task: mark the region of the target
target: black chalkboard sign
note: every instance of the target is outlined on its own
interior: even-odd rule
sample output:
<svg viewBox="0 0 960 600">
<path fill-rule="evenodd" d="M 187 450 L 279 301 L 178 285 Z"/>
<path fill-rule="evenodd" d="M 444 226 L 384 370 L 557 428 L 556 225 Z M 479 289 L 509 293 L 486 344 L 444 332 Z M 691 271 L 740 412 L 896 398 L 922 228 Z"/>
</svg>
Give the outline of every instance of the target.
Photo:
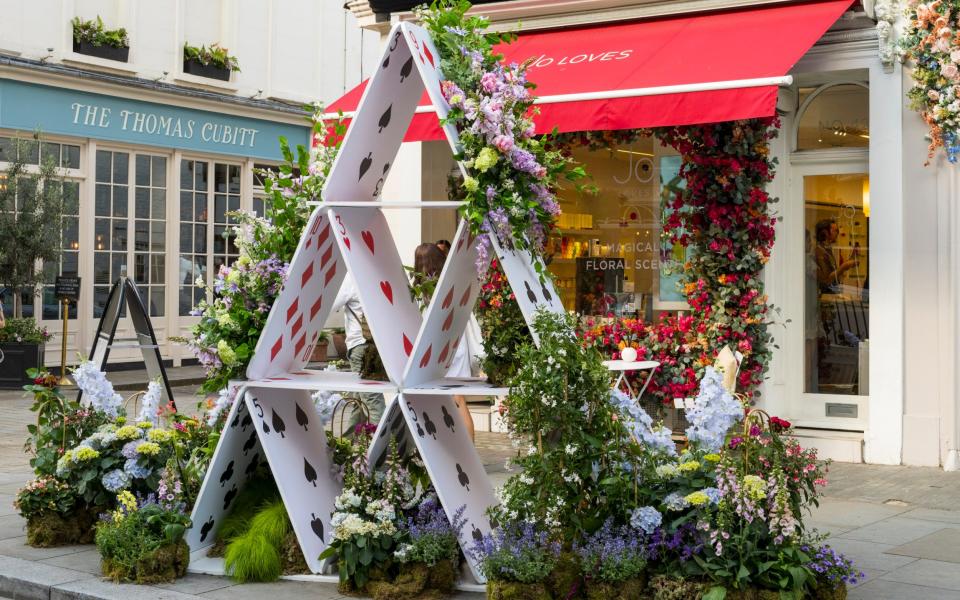
<svg viewBox="0 0 960 600">
<path fill-rule="evenodd" d="M 57 276 L 55 280 L 55 297 L 59 300 L 68 300 L 75 303 L 79 300 L 81 277 Z"/>
</svg>

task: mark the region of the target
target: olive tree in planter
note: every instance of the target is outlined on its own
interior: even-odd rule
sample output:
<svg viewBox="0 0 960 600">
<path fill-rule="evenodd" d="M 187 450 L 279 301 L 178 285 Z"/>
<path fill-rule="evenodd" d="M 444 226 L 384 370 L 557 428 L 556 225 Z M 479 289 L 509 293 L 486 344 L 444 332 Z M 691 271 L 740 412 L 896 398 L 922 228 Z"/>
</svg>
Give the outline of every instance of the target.
<svg viewBox="0 0 960 600">
<path fill-rule="evenodd" d="M 0 379 L 7 379 L 15 375 L 18 387 L 24 368 L 42 363 L 42 341 L 35 340 L 35 322 L 21 320 L 23 316 L 22 295 L 28 291 L 38 294 L 45 279 L 42 263 L 56 265 L 61 249 L 62 218 L 65 196 L 70 188 L 65 186 L 56 166 L 49 161 L 37 167 L 25 165 L 23 158 L 31 153 L 26 148 L 39 142 L 33 141 L 15 140 L 16 151 L 12 152 L 7 170 L 0 172 L 0 241 L 0 287 L 9 288 L 13 297 L 13 317 L 6 326 L 5 342 L 19 347 L 3 349 L 6 359 L 0 364 Z M 12 358 L 19 355 L 36 357 L 27 364 Z M 18 369 L 17 373 L 11 376 L 10 369 Z"/>
<path fill-rule="evenodd" d="M 183 69 L 185 73 L 208 78 L 229 81 L 231 72 L 240 70 L 237 58 L 230 55 L 227 49 L 222 47 L 216 42 L 209 47 L 203 46 L 197 47 L 185 42 L 184 49 L 184 62 Z"/>
<path fill-rule="evenodd" d="M 94 20 L 83 20 L 76 16 L 71 22 L 73 27 L 73 52 L 121 62 L 127 62 L 129 55 L 129 40 L 127 32 L 123 27 L 113 30 L 106 29 L 100 15 Z"/>
</svg>

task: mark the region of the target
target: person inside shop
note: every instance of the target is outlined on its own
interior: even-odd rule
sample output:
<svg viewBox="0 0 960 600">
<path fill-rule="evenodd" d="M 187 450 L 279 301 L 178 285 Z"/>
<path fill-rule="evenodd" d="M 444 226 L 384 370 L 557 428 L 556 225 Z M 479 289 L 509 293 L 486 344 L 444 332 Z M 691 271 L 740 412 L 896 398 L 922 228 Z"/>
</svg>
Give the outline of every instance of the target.
<svg viewBox="0 0 960 600">
<path fill-rule="evenodd" d="M 424 308 L 429 302 L 446 259 L 446 255 L 441 249 L 438 243 L 423 243 L 418 246 L 415 251 L 412 279 L 413 284 L 418 293 L 418 300 Z M 465 334 L 461 339 L 445 377 L 470 377 L 472 373 L 468 335 Z M 455 395 L 454 400 L 471 440 L 475 437 L 473 420 L 467 405 L 466 398 L 461 395 Z"/>
<path fill-rule="evenodd" d="M 448 255 L 451 248 L 451 243 L 449 240 L 441 239 L 436 242 L 436 246 L 440 249 L 444 256 Z"/>
<path fill-rule="evenodd" d="M 817 242 L 816 253 L 816 260 L 818 273 L 817 277 L 821 293 L 840 293 L 840 281 L 843 274 L 859 265 L 858 254 L 858 247 L 853 249 L 849 259 L 844 260 L 841 253 L 835 251 L 834 246 L 839 235 L 839 228 L 834 218 L 826 218 L 818 222 L 815 227 L 815 231 Z"/>
<path fill-rule="evenodd" d="M 344 326 L 348 360 L 351 371 L 359 374 L 363 367 L 365 353 L 369 350 L 376 351 L 372 340 L 365 339 L 362 322 L 364 313 L 353 276 L 348 272 L 332 307 L 333 312 L 344 308 Z M 375 425 L 379 423 L 385 407 L 383 394 L 373 393 L 358 393 L 357 395 L 367 410 L 367 421 Z M 359 407 L 351 404 L 348 413 L 344 415 L 344 431 L 352 431 L 362 420 L 364 415 Z"/>
</svg>

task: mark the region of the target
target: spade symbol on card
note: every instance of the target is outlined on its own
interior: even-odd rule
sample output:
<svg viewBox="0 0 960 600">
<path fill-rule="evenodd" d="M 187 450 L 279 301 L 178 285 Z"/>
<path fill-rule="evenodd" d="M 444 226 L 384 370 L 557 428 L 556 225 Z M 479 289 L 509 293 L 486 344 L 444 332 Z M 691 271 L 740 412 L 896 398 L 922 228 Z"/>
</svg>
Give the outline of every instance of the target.
<svg viewBox="0 0 960 600">
<path fill-rule="evenodd" d="M 231 489 L 227 492 L 224 498 L 223 510 L 227 510 L 227 509 L 236 495 L 237 493 L 237 488 L 234 484 Z"/>
<path fill-rule="evenodd" d="M 416 425 L 417 433 L 421 438 L 425 436 L 425 433 L 421 426 L 419 422 L 417 422 Z"/>
<path fill-rule="evenodd" d="M 436 434 L 437 430 L 435 425 L 430 419 L 429 415 L 424 411 L 423 413 L 424 421 L 424 425 L 427 433 L 430 435 L 436 440 Z"/>
<path fill-rule="evenodd" d="M 235 417 L 231 424 L 231 428 L 235 428 L 239 425 L 240 421 L 240 416 L 239 411 L 235 416 Z"/>
<path fill-rule="evenodd" d="M 412 70 L 413 66 L 413 57 L 411 56 L 404 64 L 400 70 L 401 78 L 401 83 L 403 83 L 405 79 L 409 76 Z"/>
<path fill-rule="evenodd" d="M 390 162 L 386 162 L 382 168 L 382 175 L 386 175 L 390 168 L 391 164 Z"/>
<path fill-rule="evenodd" d="M 200 542 L 204 542 L 210 532 L 213 528 L 215 521 L 211 515 L 201 528 L 201 533 Z"/>
<path fill-rule="evenodd" d="M 384 70 L 388 68 L 390 60 L 390 59 L 389 55 L 384 61 L 382 64 L 382 67 Z"/>
<path fill-rule="evenodd" d="M 255 446 L 257 437 L 256 436 L 256 432 L 252 431 L 249 437 L 242 447 L 242 451 L 245 457 L 251 449 Z"/>
<path fill-rule="evenodd" d="M 240 424 L 243 432 L 244 431 L 245 431 L 247 427 L 251 425 L 252 423 L 252 419 L 250 414 L 248 413 L 249 414 L 245 414 Z"/>
<path fill-rule="evenodd" d="M 275 431 L 280 434 L 282 438 L 285 438 L 284 431 L 285 433 L 285 423 L 276 412 L 274 409 L 271 409 L 272 415 L 272 424 Z"/>
<path fill-rule="evenodd" d="M 219 480 L 222 488 L 225 484 L 225 483 L 230 480 L 233 476 L 234 461 L 230 461 L 227 467 L 221 475 Z"/>
<path fill-rule="evenodd" d="M 552 297 L 547 287 L 545 282 L 541 282 L 541 288 L 542 294 L 545 299 L 548 303 L 552 301 Z"/>
<path fill-rule="evenodd" d="M 316 481 L 318 477 L 317 473 L 313 466 L 309 463 L 304 456 L 304 474 L 307 482 L 312 484 L 315 488 L 317 486 Z"/>
<path fill-rule="evenodd" d="M 295 403 L 296 411 L 295 410 L 296 420 L 298 425 L 304 428 L 305 431 L 308 431 L 308 427 L 309 421 L 307 415 L 300 406 L 299 403 Z"/>
<path fill-rule="evenodd" d="M 537 298 L 535 294 L 532 290 L 529 282 L 524 280 L 524 284 L 528 298 L 531 303 L 536 304 L 537 302 Z"/>
<path fill-rule="evenodd" d="M 316 517 L 315 513 L 311 513 L 312 520 L 311 523 L 311 527 L 316 536 L 322 540 L 324 536 L 323 524 L 321 518 Z"/>
<path fill-rule="evenodd" d="M 456 462 L 456 467 L 458 475 L 458 480 L 461 486 L 465 487 L 468 492 L 470 491 L 469 486 L 470 482 L 469 478 L 462 468 L 460 464 Z"/>
<path fill-rule="evenodd" d="M 453 418 L 448 411 L 446 406 L 442 406 L 443 419 L 444 423 L 451 431 L 455 433 L 455 429 L 454 427 L 455 423 Z"/>
<path fill-rule="evenodd" d="M 382 133 L 383 129 L 389 125 L 391 118 L 392 104 L 387 107 L 387 108 L 383 114 L 382 114 L 378 123 L 379 128 L 378 133 Z"/>
<path fill-rule="evenodd" d="M 358 181 L 362 179 L 364 175 L 369 169 L 373 161 L 372 158 L 372 152 L 369 152 L 367 156 L 363 158 L 360 164 L 359 170 Z"/>
<path fill-rule="evenodd" d="M 246 467 L 244 472 L 247 477 L 251 477 L 259 465 L 259 453 L 255 453 L 247 467 Z"/>
<path fill-rule="evenodd" d="M 483 535 L 480 529 L 478 529 L 475 525 L 471 525 L 472 529 L 472 533 L 471 534 L 473 538 L 477 543 L 481 543 L 483 540 Z"/>
</svg>

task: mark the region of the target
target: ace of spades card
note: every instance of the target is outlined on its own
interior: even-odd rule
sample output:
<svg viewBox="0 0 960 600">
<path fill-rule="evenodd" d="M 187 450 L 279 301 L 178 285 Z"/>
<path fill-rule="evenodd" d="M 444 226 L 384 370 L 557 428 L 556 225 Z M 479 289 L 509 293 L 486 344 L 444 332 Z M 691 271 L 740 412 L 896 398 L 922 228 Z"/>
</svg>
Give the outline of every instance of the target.
<svg viewBox="0 0 960 600">
<path fill-rule="evenodd" d="M 542 308 L 557 314 L 563 314 L 565 310 L 550 278 L 545 275 L 542 281 L 535 267 L 537 262 L 545 274 L 547 269 L 539 258 L 534 259 L 529 251 L 505 248 L 493 234 L 489 237 L 523 315 L 535 341 L 539 344 L 539 339 L 533 327 L 533 321 L 537 310 Z"/>
<path fill-rule="evenodd" d="M 420 329 L 422 320 L 420 312 L 412 297 L 404 268 L 385 217 L 379 208 L 344 207 L 330 210 L 335 235 L 348 268 L 353 276 L 365 317 L 368 322 L 385 369 L 391 381 L 402 382 L 403 370 L 413 351 L 413 343 Z"/>
<path fill-rule="evenodd" d="M 312 213 L 291 262 L 286 281 L 268 316 L 267 320 L 247 369 L 247 376 L 251 381 L 301 370 L 307 363 L 339 290 L 346 272 L 339 247 L 335 240 L 327 208 L 318 207 Z"/>
<path fill-rule="evenodd" d="M 253 424 L 261 443 L 308 566 L 315 573 L 321 572 L 324 562 L 318 559 L 332 537 L 330 518 L 336 498 L 342 490 L 342 483 L 336 479 L 322 423 L 316 412 L 308 390 L 258 387 L 248 389 L 245 399 L 247 409 L 252 416 Z"/>
<path fill-rule="evenodd" d="M 406 386 L 414 386 L 444 377 L 457 351 L 481 286 L 476 265 L 478 254 L 467 222 L 461 219 L 447 258 L 430 302 L 425 312 L 422 325 L 406 368 L 403 381 Z"/>
<path fill-rule="evenodd" d="M 476 561 L 469 550 L 482 536 L 491 532 L 491 525 L 486 514 L 488 508 L 498 503 L 493 487 L 484 469 L 483 464 L 463 423 L 455 402 L 451 396 L 426 395 L 405 393 L 399 396 L 401 410 L 449 521 L 453 524 L 455 512 L 465 506 L 463 517 L 466 523 L 461 530 L 459 541 L 472 573 L 479 583 L 485 581 L 478 569 Z"/>
<path fill-rule="evenodd" d="M 217 530 L 230 510 L 233 501 L 260 464 L 265 462 L 264 452 L 254 428 L 254 423 L 245 403 L 238 392 L 237 398 L 232 405 L 213 458 L 208 468 L 191 516 L 194 525 L 187 531 L 186 540 L 192 552 L 215 544 Z"/>
<path fill-rule="evenodd" d="M 371 201 L 379 198 L 385 180 L 423 92 L 423 85 L 419 72 L 413 69 L 420 59 L 412 55 L 409 44 L 403 35 L 401 28 L 397 26 L 392 31 L 378 68 L 368 83 L 328 177 L 328 182 L 321 193 L 324 201 L 344 202 Z"/>
</svg>

